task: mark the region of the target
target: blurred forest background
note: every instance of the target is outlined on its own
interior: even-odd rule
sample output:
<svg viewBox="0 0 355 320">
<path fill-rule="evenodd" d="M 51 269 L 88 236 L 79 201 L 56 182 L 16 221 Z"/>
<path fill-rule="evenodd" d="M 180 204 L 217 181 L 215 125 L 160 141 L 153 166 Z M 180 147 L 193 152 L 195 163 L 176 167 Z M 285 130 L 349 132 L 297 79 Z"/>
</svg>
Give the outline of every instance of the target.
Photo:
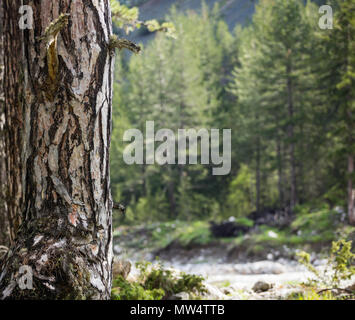
<svg viewBox="0 0 355 320">
<path fill-rule="evenodd" d="M 95 147 L 83 161 L 77 161 L 82 154 L 57 143 L 55 148 L 75 160 L 74 171 L 85 166 L 79 181 L 89 169 L 94 176 L 85 180 L 94 195 L 85 198 L 102 211 L 87 217 L 96 218 L 92 228 L 79 213 L 82 225 L 90 237 L 77 226 L 77 210 L 84 202 L 74 202 L 55 174 L 50 176 L 56 191 L 45 197 L 44 189 L 37 188 L 33 198 L 28 191 L 43 182 L 37 157 L 24 157 L 14 148 L 20 125 L 3 126 L 19 108 L 0 120 L 0 134 L 11 128 L 4 145 L 11 153 L 2 181 L 9 181 L 11 186 L 1 191 L 0 209 L 11 203 L 8 211 L 9 227 L 5 219 L 0 220 L 1 229 L 10 231 L 10 237 L 0 237 L 0 262 L 5 261 L 7 270 L 2 275 L 3 297 L 10 297 L 19 261 L 35 260 L 36 270 L 45 270 L 44 282 L 51 273 L 72 290 L 74 298 L 109 298 L 111 287 L 110 271 L 111 241 L 114 255 L 111 299 L 158 299 L 181 300 L 204 298 L 208 300 L 275 299 L 353 299 L 355 295 L 355 84 L 355 0 L 110 0 L 114 35 L 102 42 L 103 53 L 114 55 L 114 48 L 118 48 L 114 73 L 111 149 L 109 170 L 103 153 L 99 172 L 91 152 L 100 153 L 101 147 Z M 227 175 L 213 175 L 214 164 L 127 165 L 122 156 L 129 143 L 122 140 L 127 129 L 138 129 L 145 135 L 147 121 L 154 121 L 155 132 L 166 127 L 176 133 L 181 129 L 231 129 L 231 172 Z M 7 191 L 22 194 L 20 176 L 26 179 L 26 201 L 39 207 L 49 199 L 46 216 L 27 214 L 22 224 L 18 213 L 23 201 L 8 197 Z M 56 192 L 71 206 L 57 206 L 68 213 L 69 222 L 57 232 L 65 231 L 65 238 L 54 244 L 52 210 L 57 201 Z M 47 116 L 47 108 L 35 116 L 26 108 L 26 138 L 39 131 Z M 42 147 L 40 155 L 49 163 L 48 172 L 59 171 L 58 153 Z M 50 253 L 56 262 L 47 272 L 47 257 L 37 245 L 40 241 L 58 249 Z M 66 27 L 70 15 L 62 14 L 46 28 L 45 35 L 53 29 Z M 103 130 L 96 130 L 96 124 L 87 130 L 98 145 L 107 146 Z M 11 15 L 6 15 L 5 44 L 13 42 L 6 30 L 15 30 L 20 44 L 20 34 L 10 22 Z M 102 193 L 104 207 L 96 198 L 96 184 L 100 179 L 107 192 Z M 102 80 L 96 70 L 109 70 L 97 63 L 88 85 Z M 71 297 L 61 284 L 48 297 Z M 5 54 L 4 66 L 14 69 L 18 60 Z M 109 197 L 109 181 L 114 202 L 112 235 Z M 110 21 L 99 21 L 97 36 L 110 27 Z M 10 2 L 0 12 L 18 14 Z M 39 138 L 28 144 L 35 150 L 44 140 Z M 66 172 L 67 185 L 73 186 L 76 180 Z M 15 241 L 16 255 L 8 248 L 8 240 Z M 47 51 L 48 75 L 54 69 Z M 84 265 L 88 268 L 83 277 L 75 275 Z M 35 248 L 35 255 L 26 249 L 31 239 Z M 103 1 L 105 17 L 109 17 L 108 1 Z M 96 90 L 94 96 L 108 94 L 112 91 Z M 52 113 L 52 129 L 56 127 L 57 115 Z M 4 91 L 12 89 L 12 81 L 3 85 Z M 20 96 L 13 91 L 4 101 Z M 91 287 L 95 287 L 106 294 L 92 293 Z M 90 41 L 80 37 L 80 47 Z M 58 73 L 52 83 L 57 91 Z M 9 156 L 3 151 L 1 165 Z M 333 12 L 319 10 L 323 4 Z M 81 136 L 73 131 L 70 140 Z M 85 124 L 89 116 L 81 112 Z M 97 273 L 103 284 L 97 286 Z M 90 5 L 84 1 L 79 4 L 86 8 Z M 330 28 L 323 28 L 322 23 L 330 23 Z M 110 181 L 103 178 L 110 171 Z M 76 253 L 79 258 L 71 268 Z M 82 285 L 90 279 L 92 286 Z M 31 106 L 37 108 L 37 97 Z M 101 264 L 90 266 L 97 259 Z M 32 117 L 30 127 L 27 113 Z"/>
<path fill-rule="evenodd" d="M 142 6 L 142 13 L 162 21 L 161 12 L 168 11 L 164 21 L 171 21 L 176 27 L 176 40 L 159 32 L 152 35 L 143 26 L 130 37 L 145 43 L 142 55 L 122 55 L 117 59 L 114 94 L 114 126 L 111 156 L 111 181 L 114 199 L 127 206 L 126 223 L 178 220 L 188 221 L 205 220 L 223 220 L 232 216 L 247 224 L 251 214 L 267 212 L 280 212 L 288 216 L 313 213 L 323 218 L 342 213 L 347 214 L 349 183 L 355 179 L 348 165 L 355 149 L 354 130 L 354 14 L 354 2 L 341 0 L 327 1 L 333 8 L 335 28 L 322 30 L 319 26 L 319 2 L 292 0 L 262 0 L 258 2 L 249 1 L 202 1 L 120 1 L 130 6 Z M 177 128 L 232 128 L 232 172 L 226 176 L 213 176 L 209 165 L 126 165 L 123 160 L 123 151 L 127 144 L 122 142 L 123 132 L 130 128 L 138 128 L 144 133 L 146 120 L 154 120 L 156 129 L 169 128 L 177 132 Z"/>
</svg>

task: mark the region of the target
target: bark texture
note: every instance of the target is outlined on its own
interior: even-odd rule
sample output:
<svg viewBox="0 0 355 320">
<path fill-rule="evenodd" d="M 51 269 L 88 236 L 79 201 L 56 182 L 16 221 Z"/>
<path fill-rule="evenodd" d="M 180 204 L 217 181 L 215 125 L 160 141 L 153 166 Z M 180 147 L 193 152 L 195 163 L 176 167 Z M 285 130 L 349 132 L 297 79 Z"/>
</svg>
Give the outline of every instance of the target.
<svg viewBox="0 0 355 320">
<path fill-rule="evenodd" d="M 114 61 L 109 49 L 109 42 L 112 31 L 109 0 L 63 0 L 53 1 L 47 0 L 21 1 L 33 8 L 34 24 L 32 30 L 20 30 L 18 25 L 20 1 L 5 0 L 5 51 L 12 53 L 6 59 L 5 77 L 7 118 L 11 119 L 11 130 L 21 127 L 19 136 L 9 134 L 9 139 L 13 139 L 9 168 L 13 179 L 17 179 L 17 167 L 20 162 L 19 184 L 12 184 L 10 193 L 19 202 L 13 215 L 21 215 L 21 224 L 18 230 L 15 242 L 7 256 L 0 274 L 0 299 L 110 299 L 112 260 L 112 235 L 111 216 L 112 206 L 109 176 L 109 151 L 111 132 L 112 81 Z M 22 290 L 19 286 L 19 269 L 22 265 L 31 266 L 33 273 L 33 289 Z M 69 14 L 69 20 L 57 33 L 42 39 L 47 29 L 62 14 Z M 20 160 L 15 158 L 14 152 L 18 152 Z"/>
<path fill-rule="evenodd" d="M 3 5 L 0 1 L 0 246 L 9 246 L 9 228 L 7 216 L 6 197 L 6 185 L 7 187 L 6 178 L 6 173 L 5 132 L 5 121 L 4 98 L 3 82 L 4 72 L 4 61 L 3 40 L 4 36 L 3 29 Z M 0 259 L 2 255 L 2 251 L 0 247 Z"/>
<path fill-rule="evenodd" d="M 10 242 L 13 244 L 21 219 L 22 191 L 22 183 L 21 179 L 22 175 L 21 151 L 23 143 L 22 137 L 23 123 L 23 108 L 22 104 L 23 96 L 23 90 L 21 60 L 22 56 L 22 45 L 21 41 L 22 37 L 17 23 L 18 19 L 19 1 L 14 1 L 2 0 L 3 12 L 3 30 L 4 76 L 3 80 L 4 92 L 4 111 L 5 121 L 4 128 L 5 146 L 4 151 L 5 157 L 6 203 L 6 214 L 8 223 Z"/>
</svg>

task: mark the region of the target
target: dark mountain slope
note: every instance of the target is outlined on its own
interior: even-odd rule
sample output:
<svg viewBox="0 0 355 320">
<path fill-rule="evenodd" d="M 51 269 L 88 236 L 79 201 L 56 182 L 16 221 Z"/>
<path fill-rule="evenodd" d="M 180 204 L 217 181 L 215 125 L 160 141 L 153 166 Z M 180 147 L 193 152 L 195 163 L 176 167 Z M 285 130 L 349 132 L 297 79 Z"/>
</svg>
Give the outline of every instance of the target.
<svg viewBox="0 0 355 320">
<path fill-rule="evenodd" d="M 140 6 L 139 5 L 141 17 L 146 20 L 149 19 L 163 19 L 173 5 L 175 5 L 178 10 L 182 11 L 193 10 L 198 12 L 200 10 L 202 1 L 200 0 L 148 0 Z M 254 10 L 255 0 L 205 0 L 205 2 L 209 7 L 213 7 L 217 2 L 221 8 L 221 12 L 227 23 L 231 29 L 238 23 L 242 24 L 252 16 Z"/>
<path fill-rule="evenodd" d="M 130 0 L 126 1 L 120 1 L 129 5 L 138 6 L 140 11 L 140 20 L 146 20 L 155 19 L 163 21 L 173 5 L 180 11 L 185 12 L 190 10 L 191 11 L 200 12 L 203 0 Z M 254 8 L 258 0 L 204 0 L 204 1 L 211 9 L 217 3 L 219 4 L 222 17 L 228 25 L 231 32 L 237 24 L 244 25 L 250 21 L 254 12 Z M 132 41 L 145 43 L 154 36 L 152 34 L 143 30 L 139 30 L 132 33 L 129 37 Z M 325 0 L 312 0 L 320 5 L 325 3 Z M 305 2 L 307 0 L 299 0 Z"/>
<path fill-rule="evenodd" d="M 186 12 L 187 11 L 193 11 L 198 12 L 201 10 L 202 0 L 148 0 L 146 1 L 140 1 L 141 5 L 138 5 L 140 12 L 140 19 L 145 20 L 156 19 L 162 22 L 174 4 L 178 11 Z M 205 2 L 211 9 L 217 3 L 219 4 L 222 16 L 231 30 L 238 24 L 244 25 L 249 20 L 250 20 L 254 11 L 255 0 L 205 0 Z M 129 37 L 132 41 L 145 43 L 154 36 L 152 34 L 143 30 L 139 30 L 132 33 Z"/>
</svg>

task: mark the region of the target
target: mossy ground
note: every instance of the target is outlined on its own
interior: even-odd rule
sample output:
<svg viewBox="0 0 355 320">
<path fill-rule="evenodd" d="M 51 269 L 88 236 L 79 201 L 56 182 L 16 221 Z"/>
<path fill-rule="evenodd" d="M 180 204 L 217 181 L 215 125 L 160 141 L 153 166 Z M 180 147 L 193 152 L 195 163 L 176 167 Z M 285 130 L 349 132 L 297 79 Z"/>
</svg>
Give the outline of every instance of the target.
<svg viewBox="0 0 355 320">
<path fill-rule="evenodd" d="M 215 238 L 210 229 L 209 221 L 173 221 L 135 226 L 122 226 L 116 229 L 114 235 L 119 243 L 128 249 L 142 249 L 156 252 L 173 245 L 188 249 L 196 247 L 221 246 L 237 255 L 242 251 L 246 258 L 264 258 L 265 253 L 274 250 L 280 251 L 289 258 L 293 258 L 296 251 L 303 250 L 321 253 L 327 251 L 333 241 L 340 239 L 353 239 L 355 232 L 355 227 L 348 225 L 343 213 L 336 210 L 331 210 L 325 207 L 320 209 L 312 209 L 308 207 L 299 207 L 293 217 L 290 224 L 281 228 L 267 225 L 258 225 L 251 228 L 249 232 L 234 237 L 222 238 Z M 251 221 L 245 218 L 245 222 Z"/>
</svg>

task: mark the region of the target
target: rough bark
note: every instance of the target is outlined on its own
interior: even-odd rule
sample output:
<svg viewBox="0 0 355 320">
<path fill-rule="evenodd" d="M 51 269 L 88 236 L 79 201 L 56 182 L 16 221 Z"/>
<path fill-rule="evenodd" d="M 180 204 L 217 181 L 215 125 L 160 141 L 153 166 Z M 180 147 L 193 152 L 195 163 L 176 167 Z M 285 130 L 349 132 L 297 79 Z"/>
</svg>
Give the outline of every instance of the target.
<svg viewBox="0 0 355 320">
<path fill-rule="evenodd" d="M 109 151 L 111 132 L 112 81 L 114 61 L 109 49 L 109 42 L 112 31 L 109 0 L 84 1 L 60 0 L 56 1 L 44 0 L 27 2 L 34 10 L 34 26 L 32 30 L 21 31 L 18 27 L 18 13 L 21 1 L 5 0 L 5 51 L 12 53 L 7 57 L 5 75 L 7 118 L 11 123 L 11 130 L 15 130 L 17 123 L 22 125 L 21 137 L 8 135 L 13 141 L 12 148 L 20 154 L 20 190 L 16 190 L 16 185 L 11 186 L 11 196 L 19 197 L 22 221 L 15 242 L 6 258 L 0 276 L 0 299 L 106 299 L 110 298 L 112 259 L 112 233 L 111 218 L 112 204 L 109 186 Z M 23 265 L 31 266 L 33 273 L 33 289 L 20 290 L 18 269 Z M 70 15 L 68 23 L 62 26 L 57 39 L 53 33 L 43 38 L 48 26 L 64 13 Z M 14 162 L 12 153 L 8 170 L 16 169 L 18 158 Z M 16 68 L 12 56 L 19 52 L 21 57 L 16 57 Z M 12 177 L 17 178 L 17 172 L 11 172 Z"/>
<path fill-rule="evenodd" d="M 1 1 L 0 6 L 0 245 L 9 246 L 9 228 L 7 216 L 6 203 L 6 164 L 5 141 L 5 121 L 4 98 L 3 82 L 4 72 L 4 63 L 3 40 L 3 5 Z M 2 255 L 0 251 L 0 259 Z"/>
<path fill-rule="evenodd" d="M 10 241 L 14 242 L 15 236 L 21 220 L 22 190 L 21 171 L 22 173 L 21 152 L 22 147 L 23 113 L 22 101 L 23 99 L 23 85 L 21 80 L 22 74 L 21 62 L 22 56 L 22 45 L 21 41 L 22 37 L 17 22 L 19 18 L 18 13 L 20 1 L 12 1 L 2 0 L 4 17 L 3 21 L 4 31 L 3 43 L 4 59 L 4 76 L 3 80 L 4 90 L 4 94 L 5 134 L 6 174 L 6 213 L 8 218 Z"/>
</svg>

